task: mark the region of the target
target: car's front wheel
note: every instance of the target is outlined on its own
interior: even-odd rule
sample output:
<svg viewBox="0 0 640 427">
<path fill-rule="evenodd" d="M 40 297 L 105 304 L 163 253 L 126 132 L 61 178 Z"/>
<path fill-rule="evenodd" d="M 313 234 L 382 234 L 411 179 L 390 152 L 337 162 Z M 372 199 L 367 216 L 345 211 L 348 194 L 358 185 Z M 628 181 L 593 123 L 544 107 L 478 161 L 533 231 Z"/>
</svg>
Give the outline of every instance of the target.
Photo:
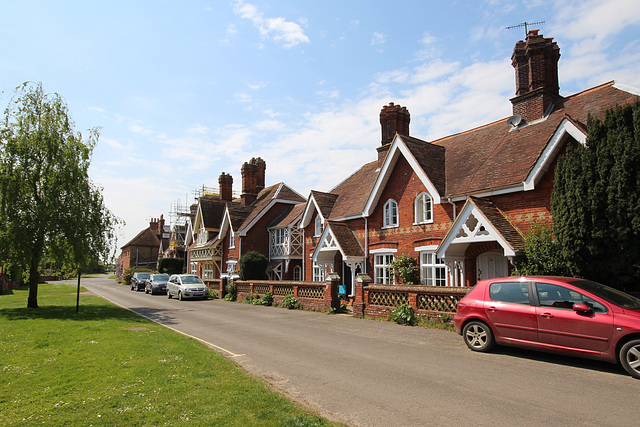
<svg viewBox="0 0 640 427">
<path fill-rule="evenodd" d="M 183 296 L 181 291 L 179 291 L 178 294 L 178 298 L 181 302 L 183 300 Z"/>
<path fill-rule="evenodd" d="M 478 321 L 471 321 L 464 326 L 462 335 L 465 343 L 471 350 L 481 352 L 488 352 L 494 347 L 495 343 L 492 331 L 484 322 Z"/>
<path fill-rule="evenodd" d="M 167 290 L 167 295 L 168 299 L 171 299 L 172 298 L 172 294 Z"/>
<path fill-rule="evenodd" d="M 628 342 L 621 347 L 619 354 L 619 358 L 622 365 L 627 372 L 633 377 L 640 380 L 640 339 L 635 339 Z"/>
</svg>

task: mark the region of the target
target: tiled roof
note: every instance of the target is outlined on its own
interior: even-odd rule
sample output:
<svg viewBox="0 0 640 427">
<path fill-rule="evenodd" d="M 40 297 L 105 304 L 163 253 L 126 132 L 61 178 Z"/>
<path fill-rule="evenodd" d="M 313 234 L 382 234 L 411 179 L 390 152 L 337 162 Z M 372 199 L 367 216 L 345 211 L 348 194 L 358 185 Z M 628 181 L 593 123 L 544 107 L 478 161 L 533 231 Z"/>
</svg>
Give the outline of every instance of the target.
<svg viewBox="0 0 640 427">
<path fill-rule="evenodd" d="M 474 197 L 470 197 L 468 200 L 484 215 L 502 236 L 511 246 L 516 251 L 524 249 L 524 240 L 522 236 L 512 224 L 508 220 L 500 210 L 489 200 Z"/>
<path fill-rule="evenodd" d="M 601 118 L 607 109 L 634 101 L 638 97 L 633 94 L 613 87 L 614 82 L 605 84 L 565 98 L 555 105 L 554 110 L 546 119 L 512 130 L 505 119 L 474 129 L 437 140 L 432 143 L 446 148 L 446 196 L 450 197 L 467 195 L 519 184 L 525 181 L 550 139 L 564 119 L 569 119 L 584 130 L 586 126 L 588 114 Z"/>
<path fill-rule="evenodd" d="M 130 246 L 137 246 L 152 247 L 159 248 L 160 242 L 156 234 L 152 229 L 148 227 L 139 233 L 130 241 L 121 248 L 124 248 Z"/>
<path fill-rule="evenodd" d="M 446 188 L 445 157 L 445 148 L 438 145 L 426 143 L 424 141 L 408 136 L 400 136 L 400 137 L 412 154 L 422 169 L 427 175 L 441 196 L 445 194 Z"/>
<path fill-rule="evenodd" d="M 231 225 L 233 230 L 237 232 L 250 214 L 253 212 L 254 208 L 251 206 L 245 206 L 239 203 L 228 203 L 227 207 L 229 211 Z"/>
<path fill-rule="evenodd" d="M 632 102 L 639 97 L 635 94 L 617 87 L 613 81 L 560 100 L 546 119 L 512 129 L 507 123 L 507 118 L 467 131 L 442 138 L 431 143 L 407 136 L 400 137 L 442 197 L 453 197 L 466 196 L 521 184 L 526 181 L 550 140 L 565 118 L 585 132 L 588 115 L 602 117 L 607 109 Z M 372 162 L 365 165 L 330 192 L 335 198 L 332 206 L 328 193 L 312 192 L 315 199 L 328 201 L 320 210 L 331 207 L 329 218 L 336 219 L 361 215 L 378 174 L 378 162 Z"/>
<path fill-rule="evenodd" d="M 378 162 L 374 161 L 363 166 L 357 171 L 329 192 L 337 196 L 336 200 L 330 215 L 331 219 L 362 215 L 363 210 L 378 175 Z"/>
<path fill-rule="evenodd" d="M 311 194 L 317 205 L 323 218 L 329 218 L 332 210 L 339 195 L 335 194 L 327 193 L 311 190 Z"/>
<path fill-rule="evenodd" d="M 347 257 L 351 256 L 358 257 L 364 257 L 364 250 L 351 229 L 345 222 L 328 222 L 328 226 L 331 230 L 339 245 L 343 252 L 343 256 Z"/>
<path fill-rule="evenodd" d="M 234 229 L 238 232 L 249 226 L 252 222 L 274 199 L 287 200 L 298 202 L 305 202 L 304 198 L 284 184 L 283 183 L 279 183 L 265 188 L 259 192 L 255 201 L 249 206 L 250 210 L 248 214 L 240 226 L 236 228 L 234 223 Z"/>
<path fill-rule="evenodd" d="M 219 228 L 223 217 L 226 203 L 218 198 L 213 198 L 204 196 L 199 199 L 204 224 L 205 228 Z"/>
<path fill-rule="evenodd" d="M 306 203 L 300 203 L 295 205 L 292 205 L 283 211 L 275 220 L 271 222 L 268 227 L 282 227 L 291 225 L 295 221 L 304 213 Z"/>
</svg>

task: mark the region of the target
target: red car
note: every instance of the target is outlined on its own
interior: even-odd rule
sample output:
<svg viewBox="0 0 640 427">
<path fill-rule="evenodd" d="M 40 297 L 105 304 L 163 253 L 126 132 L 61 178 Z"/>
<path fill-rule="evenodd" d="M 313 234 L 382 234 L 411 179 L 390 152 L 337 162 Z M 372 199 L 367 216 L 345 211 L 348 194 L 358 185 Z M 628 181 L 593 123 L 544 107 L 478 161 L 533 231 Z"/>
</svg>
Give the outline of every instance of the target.
<svg viewBox="0 0 640 427">
<path fill-rule="evenodd" d="M 531 276 L 533 277 L 511 277 L 482 280 L 459 302 L 454 322 L 457 332 L 462 335 L 467 346 L 473 351 L 488 352 L 497 344 L 513 346 L 602 360 L 614 363 L 620 363 L 631 376 L 640 380 L 640 299 L 599 283 L 576 278 Z"/>
</svg>

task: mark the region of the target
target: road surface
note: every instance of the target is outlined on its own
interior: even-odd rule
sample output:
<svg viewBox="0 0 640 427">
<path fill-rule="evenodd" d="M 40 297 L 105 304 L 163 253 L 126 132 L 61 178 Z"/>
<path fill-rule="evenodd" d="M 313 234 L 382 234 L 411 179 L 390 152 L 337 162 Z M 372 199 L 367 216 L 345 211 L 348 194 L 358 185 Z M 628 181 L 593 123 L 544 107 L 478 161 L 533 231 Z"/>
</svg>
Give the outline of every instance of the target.
<svg viewBox="0 0 640 427">
<path fill-rule="evenodd" d="M 277 390 L 328 418 L 354 426 L 501 425 L 563 425 L 636 426 L 640 420 L 640 382 L 627 375 L 622 368 L 611 364 L 504 348 L 488 354 L 471 352 L 456 333 L 350 317 L 213 300 L 199 301 L 180 301 L 133 291 L 104 277 L 82 279 L 82 285 L 96 294 L 152 320 L 201 340 L 240 365 L 247 371 L 265 379 Z"/>
</svg>

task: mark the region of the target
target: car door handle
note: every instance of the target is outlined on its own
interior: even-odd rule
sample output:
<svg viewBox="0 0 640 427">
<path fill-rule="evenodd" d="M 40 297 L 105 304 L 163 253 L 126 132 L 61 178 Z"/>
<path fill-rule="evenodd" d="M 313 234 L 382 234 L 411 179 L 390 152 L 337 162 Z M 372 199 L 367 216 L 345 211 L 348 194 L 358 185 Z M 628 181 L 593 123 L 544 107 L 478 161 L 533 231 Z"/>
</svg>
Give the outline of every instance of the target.
<svg viewBox="0 0 640 427">
<path fill-rule="evenodd" d="M 544 318 L 550 318 L 548 319 L 555 317 L 550 313 L 542 313 L 540 316 Z"/>
<path fill-rule="evenodd" d="M 491 312 L 495 312 L 499 310 L 494 306 L 489 306 L 491 307 L 487 308 L 487 311 Z"/>
</svg>

